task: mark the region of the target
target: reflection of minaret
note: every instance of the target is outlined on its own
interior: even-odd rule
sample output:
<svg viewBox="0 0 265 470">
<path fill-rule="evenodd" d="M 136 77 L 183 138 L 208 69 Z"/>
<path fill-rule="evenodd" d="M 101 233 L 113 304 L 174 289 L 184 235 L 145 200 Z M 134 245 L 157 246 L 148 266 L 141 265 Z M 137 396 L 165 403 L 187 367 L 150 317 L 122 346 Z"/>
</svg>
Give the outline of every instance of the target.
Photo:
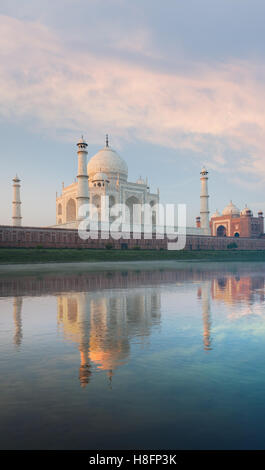
<svg viewBox="0 0 265 470">
<path fill-rule="evenodd" d="M 58 324 L 63 325 L 65 336 L 79 344 L 80 358 L 80 365 L 79 374 L 80 384 L 83 388 L 88 384 L 91 374 L 91 366 L 89 358 L 89 346 L 90 322 L 89 301 L 86 293 L 79 293 L 75 294 L 58 296 Z"/>
<path fill-rule="evenodd" d="M 22 319 L 21 315 L 22 307 L 22 297 L 16 297 L 14 298 L 13 307 L 13 315 L 15 327 L 15 332 L 13 340 L 16 346 L 20 346 L 22 339 Z"/>
<path fill-rule="evenodd" d="M 80 327 L 80 341 L 79 345 L 80 355 L 80 367 L 79 372 L 80 386 L 85 387 L 89 382 L 91 374 L 91 366 L 89 358 L 89 336 L 90 331 L 89 324 L 90 320 L 89 307 L 89 303 L 87 297 L 85 293 L 80 293 L 77 297 L 77 320 Z"/>
<path fill-rule="evenodd" d="M 210 307 L 210 286 L 209 282 L 206 281 L 202 286 L 202 287 L 198 289 L 198 297 L 200 297 L 202 302 L 202 306 L 203 326 L 203 334 L 204 350 L 208 351 L 212 349 L 211 344 L 211 328 Z"/>
</svg>

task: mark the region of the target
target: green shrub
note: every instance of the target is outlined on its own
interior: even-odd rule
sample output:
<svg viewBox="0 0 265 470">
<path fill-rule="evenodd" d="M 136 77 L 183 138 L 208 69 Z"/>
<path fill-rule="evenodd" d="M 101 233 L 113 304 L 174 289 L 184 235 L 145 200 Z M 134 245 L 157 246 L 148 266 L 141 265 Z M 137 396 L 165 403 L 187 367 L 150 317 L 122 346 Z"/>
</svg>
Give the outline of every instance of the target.
<svg viewBox="0 0 265 470">
<path fill-rule="evenodd" d="M 139 245 L 135 245 L 133 248 L 133 250 L 140 250 L 141 249 Z"/>
<path fill-rule="evenodd" d="M 105 246 L 106 250 L 107 248 L 108 250 L 113 248 L 113 245 L 111 243 L 107 243 Z"/>
<path fill-rule="evenodd" d="M 234 249 L 238 248 L 238 245 L 234 242 L 232 242 L 228 244 L 227 247 L 229 249 Z"/>
</svg>

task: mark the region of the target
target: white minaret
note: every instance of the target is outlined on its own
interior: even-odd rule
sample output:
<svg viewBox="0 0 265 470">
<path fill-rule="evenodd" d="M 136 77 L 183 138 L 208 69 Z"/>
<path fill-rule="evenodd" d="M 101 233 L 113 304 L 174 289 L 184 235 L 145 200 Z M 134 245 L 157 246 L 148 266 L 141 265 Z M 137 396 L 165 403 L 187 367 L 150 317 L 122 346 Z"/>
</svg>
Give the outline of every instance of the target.
<svg viewBox="0 0 265 470">
<path fill-rule="evenodd" d="M 22 221 L 21 213 L 21 209 L 20 190 L 20 180 L 17 175 L 16 176 L 13 180 L 13 200 L 12 204 L 13 208 L 12 212 L 13 226 L 21 226 L 21 219 Z"/>
<path fill-rule="evenodd" d="M 200 211 L 200 215 L 201 225 L 200 225 L 206 235 L 210 235 L 209 215 L 208 198 L 209 200 L 208 189 L 208 172 L 205 167 L 203 167 L 200 173 L 201 177 L 200 180 L 201 180 Z"/>
<path fill-rule="evenodd" d="M 82 135 L 81 140 L 77 143 L 78 151 L 77 150 L 78 158 L 78 163 L 77 186 L 77 218 L 80 219 L 84 218 L 79 215 L 79 208 L 84 204 L 88 204 L 89 202 L 88 186 L 87 163 L 87 149 L 86 151 L 87 144 L 84 140 Z"/>
</svg>

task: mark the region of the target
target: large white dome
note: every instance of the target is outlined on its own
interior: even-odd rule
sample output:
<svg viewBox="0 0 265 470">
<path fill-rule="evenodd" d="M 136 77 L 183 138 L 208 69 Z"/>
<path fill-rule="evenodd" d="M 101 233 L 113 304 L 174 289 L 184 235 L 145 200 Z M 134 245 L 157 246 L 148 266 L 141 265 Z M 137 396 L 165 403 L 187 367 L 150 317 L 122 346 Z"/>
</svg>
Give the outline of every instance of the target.
<svg viewBox="0 0 265 470">
<path fill-rule="evenodd" d="M 91 158 L 88 163 L 87 167 L 87 171 L 90 178 L 96 173 L 101 172 L 107 173 L 108 177 L 112 177 L 120 175 L 122 179 L 123 178 L 127 179 L 128 173 L 128 168 L 126 162 L 119 156 L 117 152 L 110 147 L 106 146 Z"/>
</svg>

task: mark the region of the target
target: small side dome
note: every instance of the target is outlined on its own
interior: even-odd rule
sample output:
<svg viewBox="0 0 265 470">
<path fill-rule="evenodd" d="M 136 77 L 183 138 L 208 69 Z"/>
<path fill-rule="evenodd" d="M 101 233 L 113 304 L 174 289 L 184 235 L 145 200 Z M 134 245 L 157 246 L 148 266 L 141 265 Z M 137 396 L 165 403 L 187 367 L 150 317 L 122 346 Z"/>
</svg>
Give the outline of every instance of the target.
<svg viewBox="0 0 265 470">
<path fill-rule="evenodd" d="M 216 211 L 211 217 L 212 218 L 213 218 L 221 216 L 221 215 L 218 210 L 217 208 Z"/>
<path fill-rule="evenodd" d="M 245 205 L 245 208 L 241 211 L 241 215 L 244 216 L 252 216 L 253 214 L 251 210 L 246 206 L 248 205 Z"/>
<path fill-rule="evenodd" d="M 104 181 L 109 182 L 108 178 L 106 174 L 102 172 L 99 172 L 97 173 L 93 176 L 92 181 L 93 182 L 101 181 L 104 182 Z"/>
<path fill-rule="evenodd" d="M 230 202 L 224 209 L 222 213 L 224 215 L 240 216 L 240 211 L 230 200 Z"/>
<path fill-rule="evenodd" d="M 135 182 L 138 184 L 143 185 L 147 184 L 145 182 L 141 177 L 140 175 L 140 178 Z"/>
</svg>

